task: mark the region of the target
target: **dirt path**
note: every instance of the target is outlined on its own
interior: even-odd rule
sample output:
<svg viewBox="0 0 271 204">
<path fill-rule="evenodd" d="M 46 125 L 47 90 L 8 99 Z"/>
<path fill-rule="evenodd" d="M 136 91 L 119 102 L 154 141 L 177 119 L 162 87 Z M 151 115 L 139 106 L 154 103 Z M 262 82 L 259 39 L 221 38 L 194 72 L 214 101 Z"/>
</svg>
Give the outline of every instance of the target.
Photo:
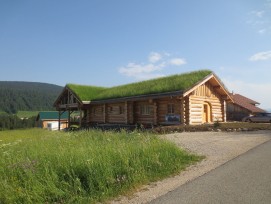
<svg viewBox="0 0 271 204">
<path fill-rule="evenodd" d="M 116 204 L 133 203 L 147 203 L 152 200 L 171 191 L 179 186 L 204 174 L 234 158 L 263 143 L 271 139 L 271 131 L 256 131 L 254 132 L 233 132 L 229 133 L 221 132 L 204 132 L 182 133 L 177 133 L 165 135 L 161 137 L 169 140 L 191 152 L 206 156 L 206 159 L 195 165 L 191 166 L 176 176 L 165 179 L 142 187 L 140 191 L 129 197 L 122 197 L 110 203 Z"/>
</svg>

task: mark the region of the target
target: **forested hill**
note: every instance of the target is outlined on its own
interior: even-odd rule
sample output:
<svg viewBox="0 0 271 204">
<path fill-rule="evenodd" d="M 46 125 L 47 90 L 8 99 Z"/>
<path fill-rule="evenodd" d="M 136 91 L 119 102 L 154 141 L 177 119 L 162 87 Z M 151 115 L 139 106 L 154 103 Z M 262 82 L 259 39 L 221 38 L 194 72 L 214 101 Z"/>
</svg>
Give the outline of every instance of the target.
<svg viewBox="0 0 271 204">
<path fill-rule="evenodd" d="M 60 93 L 62 91 L 63 87 L 51 84 L 34 82 L 18 82 L 0 81 L 0 110 L 9 113 L 15 113 L 18 111 L 31 111 L 50 110 L 54 110 L 53 105 L 54 102 Z"/>
</svg>

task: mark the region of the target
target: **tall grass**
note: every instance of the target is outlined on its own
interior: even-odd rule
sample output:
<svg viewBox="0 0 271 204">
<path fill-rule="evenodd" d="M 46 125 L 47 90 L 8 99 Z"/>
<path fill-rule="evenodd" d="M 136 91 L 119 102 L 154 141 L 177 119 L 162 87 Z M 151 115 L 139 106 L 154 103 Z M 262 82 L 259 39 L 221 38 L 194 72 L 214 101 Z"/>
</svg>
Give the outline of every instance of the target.
<svg viewBox="0 0 271 204">
<path fill-rule="evenodd" d="M 171 143 L 157 138 L 156 136 L 145 133 L 134 132 L 130 133 L 124 132 L 118 132 L 84 131 L 71 133 L 57 132 L 52 132 L 36 129 L 29 130 L 7 131 L 0 132 L 0 203 L 92 203 L 105 200 L 126 192 L 148 182 L 157 180 L 178 172 L 190 164 L 200 160 L 201 158 L 197 156 L 189 154 L 181 150 Z"/>
</svg>

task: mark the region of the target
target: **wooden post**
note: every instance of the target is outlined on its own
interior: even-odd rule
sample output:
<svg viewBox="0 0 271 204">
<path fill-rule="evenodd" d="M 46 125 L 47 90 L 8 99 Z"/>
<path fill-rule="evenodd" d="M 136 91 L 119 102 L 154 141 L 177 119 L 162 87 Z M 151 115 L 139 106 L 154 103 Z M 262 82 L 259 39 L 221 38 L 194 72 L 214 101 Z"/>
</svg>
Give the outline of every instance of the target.
<svg viewBox="0 0 271 204">
<path fill-rule="evenodd" d="M 107 122 L 106 118 L 107 114 L 107 107 L 105 103 L 103 106 L 103 122 L 106 123 Z"/>
<path fill-rule="evenodd" d="M 157 117 L 158 113 L 157 115 L 157 108 L 158 110 L 157 106 L 157 102 L 155 100 L 153 104 L 155 105 L 153 105 L 154 111 L 154 125 L 157 125 L 157 121 L 158 121 Z"/>
<path fill-rule="evenodd" d="M 184 109 L 185 107 L 183 106 L 185 106 L 183 97 L 181 100 L 180 115 L 180 123 L 183 124 L 185 123 L 185 116 L 184 113 L 185 115 Z"/>
<path fill-rule="evenodd" d="M 60 122 L 61 114 L 59 109 L 58 114 L 58 129 L 60 132 Z"/>
<path fill-rule="evenodd" d="M 80 113 L 79 126 L 81 129 L 82 123 L 82 112 L 81 108 L 79 109 Z"/>
<path fill-rule="evenodd" d="M 190 124 L 190 109 L 189 111 L 190 107 L 190 101 L 189 96 L 186 96 L 185 101 L 185 124 L 188 125 Z"/>
<path fill-rule="evenodd" d="M 68 109 L 68 128 L 70 128 L 70 116 L 71 112 L 70 114 L 70 109 Z"/>
<path fill-rule="evenodd" d="M 127 114 L 129 114 L 128 107 L 128 103 L 129 102 L 125 101 L 125 106 L 124 110 L 125 118 L 125 124 L 128 124 L 128 119 L 129 115 Z"/>
<path fill-rule="evenodd" d="M 224 122 L 228 121 L 227 120 L 227 105 L 225 100 L 224 99 L 223 104 L 224 108 L 223 106 L 224 113 Z"/>
<path fill-rule="evenodd" d="M 131 108 L 130 112 L 131 116 L 131 120 L 130 123 L 133 124 L 135 123 L 135 117 L 134 119 L 135 115 L 135 112 L 134 114 L 135 108 L 134 107 L 134 103 L 132 100 L 131 104 Z"/>
</svg>

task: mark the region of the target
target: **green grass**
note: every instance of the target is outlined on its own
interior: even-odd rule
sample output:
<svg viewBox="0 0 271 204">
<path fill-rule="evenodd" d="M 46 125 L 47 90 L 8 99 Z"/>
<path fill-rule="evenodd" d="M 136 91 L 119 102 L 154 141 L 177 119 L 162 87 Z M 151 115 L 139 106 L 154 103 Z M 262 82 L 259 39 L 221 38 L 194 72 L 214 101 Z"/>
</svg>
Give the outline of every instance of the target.
<svg viewBox="0 0 271 204">
<path fill-rule="evenodd" d="M 0 111 L 0 115 L 7 115 L 9 114 L 3 111 Z"/>
<path fill-rule="evenodd" d="M 50 132 L 45 130 L 35 129 L 27 130 L 5 131 L 0 132 L 0 203 L 93 203 L 107 200 L 121 194 L 129 192 L 148 182 L 155 181 L 177 173 L 189 165 L 201 159 L 201 157 L 189 154 L 169 142 L 147 133 L 134 132 L 130 133 L 124 132 L 120 132 L 82 131 L 69 133 L 65 132 Z"/>
<path fill-rule="evenodd" d="M 161 78 L 143 81 L 114 87 L 108 88 L 97 87 L 89 86 L 85 86 L 69 84 L 67 86 L 74 91 L 77 95 L 83 101 L 99 100 L 116 98 L 125 97 L 135 96 L 139 95 L 161 93 L 165 92 L 178 91 L 183 91 L 191 87 L 204 78 L 210 74 L 211 74 L 211 70 L 201 70 L 198 71 L 165 77 L 161 77 Z"/>
<path fill-rule="evenodd" d="M 103 87 L 89 86 L 83 85 L 71 84 L 67 84 L 67 85 L 77 96 L 78 97 L 83 101 L 88 101 L 92 100 L 97 97 L 97 95 L 103 91 L 107 89 L 108 88 Z"/>
<path fill-rule="evenodd" d="M 39 112 L 40 111 L 18 111 L 16 115 L 20 118 L 29 118 L 33 116 L 37 116 Z"/>
</svg>

